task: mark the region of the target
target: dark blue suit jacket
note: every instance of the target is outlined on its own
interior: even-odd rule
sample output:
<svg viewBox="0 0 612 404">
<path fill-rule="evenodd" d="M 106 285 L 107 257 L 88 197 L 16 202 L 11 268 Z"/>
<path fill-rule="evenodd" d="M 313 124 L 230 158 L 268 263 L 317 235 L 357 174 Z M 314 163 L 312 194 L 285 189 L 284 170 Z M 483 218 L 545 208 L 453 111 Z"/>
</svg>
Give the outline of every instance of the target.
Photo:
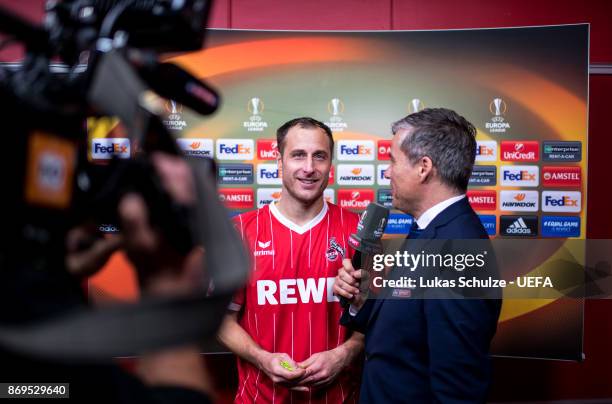
<svg viewBox="0 0 612 404">
<path fill-rule="evenodd" d="M 356 316 L 350 316 L 347 308 L 341 320 L 344 325 L 366 334 L 365 351 L 366 361 L 364 367 L 360 397 L 362 403 L 485 403 L 491 377 L 489 346 L 495 332 L 501 305 L 501 300 L 459 299 L 407 299 L 398 300 L 368 300 Z M 479 219 L 465 198 L 450 206 L 438 215 L 422 233 L 418 239 L 480 239 L 488 236 Z"/>
</svg>

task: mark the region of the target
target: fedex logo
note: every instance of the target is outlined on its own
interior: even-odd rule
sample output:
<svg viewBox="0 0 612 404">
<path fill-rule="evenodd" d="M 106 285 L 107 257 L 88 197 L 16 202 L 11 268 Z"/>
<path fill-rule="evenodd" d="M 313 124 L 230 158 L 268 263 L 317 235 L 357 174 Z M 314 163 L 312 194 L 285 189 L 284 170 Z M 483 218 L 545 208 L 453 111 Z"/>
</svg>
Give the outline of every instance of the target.
<svg viewBox="0 0 612 404">
<path fill-rule="evenodd" d="M 501 160 L 506 161 L 525 161 L 534 162 L 539 160 L 539 143 L 536 141 L 501 141 Z"/>
<path fill-rule="evenodd" d="M 542 211 L 547 212 L 581 212 L 581 193 L 576 191 L 567 192 L 557 191 L 544 191 L 542 194 Z"/>
<path fill-rule="evenodd" d="M 477 141 L 476 153 L 475 157 L 475 161 L 497 161 L 497 141 Z"/>
<path fill-rule="evenodd" d="M 271 280 L 258 280 L 256 284 L 258 305 L 273 305 L 298 304 L 298 298 L 300 303 L 321 303 L 325 300 L 327 302 L 336 302 L 340 300 L 333 294 L 334 277 L 328 277 L 326 278 L 307 278 Z"/>
<path fill-rule="evenodd" d="M 377 181 L 378 185 L 390 185 L 390 179 L 385 178 L 385 173 L 389 166 L 388 164 L 382 164 L 377 166 Z"/>
<path fill-rule="evenodd" d="M 279 152 L 277 142 L 275 139 L 257 139 L 257 157 L 261 160 L 275 160 L 279 157 Z"/>
<path fill-rule="evenodd" d="M 390 160 L 390 156 L 391 142 L 390 140 L 379 140 L 377 144 L 377 156 L 378 160 Z"/>
<path fill-rule="evenodd" d="M 279 185 L 283 182 L 280 174 L 279 169 L 277 164 L 257 164 L 257 183 L 267 185 Z"/>
<path fill-rule="evenodd" d="M 98 138 L 96 139 L 92 139 L 91 147 L 91 153 L 92 159 L 110 160 L 114 157 L 125 159 L 129 159 L 131 155 L 130 148 L 130 140 L 127 138 Z"/>
<path fill-rule="evenodd" d="M 251 160 L 255 157 L 253 152 L 254 146 L 252 139 L 219 139 L 217 142 L 217 147 L 216 154 L 218 159 L 223 160 Z"/>
<path fill-rule="evenodd" d="M 539 185 L 539 171 L 537 166 L 502 166 L 500 171 L 501 175 L 501 186 L 521 186 L 534 187 Z"/>
<path fill-rule="evenodd" d="M 374 160 L 374 142 L 370 140 L 344 140 L 337 143 L 337 152 L 338 160 L 363 161 L 370 161 Z"/>
</svg>

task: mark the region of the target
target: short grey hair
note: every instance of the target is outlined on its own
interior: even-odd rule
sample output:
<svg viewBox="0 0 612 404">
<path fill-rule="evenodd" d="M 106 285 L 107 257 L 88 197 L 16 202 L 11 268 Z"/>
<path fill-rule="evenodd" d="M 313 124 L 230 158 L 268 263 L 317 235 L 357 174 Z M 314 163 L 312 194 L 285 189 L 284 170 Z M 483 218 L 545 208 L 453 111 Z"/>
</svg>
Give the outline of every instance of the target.
<svg viewBox="0 0 612 404">
<path fill-rule="evenodd" d="M 428 108 L 412 114 L 392 124 L 392 133 L 395 134 L 402 129 L 413 131 L 410 135 L 406 136 L 399 147 L 413 165 L 420 159 L 425 156 L 430 158 L 439 175 L 441 181 L 447 185 L 462 192 L 466 191 L 475 160 L 476 150 L 476 128 L 463 117 L 450 109 L 442 108 Z"/>
</svg>

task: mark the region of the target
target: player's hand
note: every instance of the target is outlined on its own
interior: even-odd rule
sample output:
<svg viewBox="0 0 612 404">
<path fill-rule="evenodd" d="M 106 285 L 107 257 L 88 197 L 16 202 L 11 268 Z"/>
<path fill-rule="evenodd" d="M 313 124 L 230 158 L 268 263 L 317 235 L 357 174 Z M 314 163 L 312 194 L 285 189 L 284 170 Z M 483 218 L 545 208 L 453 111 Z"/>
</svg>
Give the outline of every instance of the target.
<svg viewBox="0 0 612 404">
<path fill-rule="evenodd" d="M 279 353 L 263 352 L 260 356 L 258 363 L 259 366 L 273 382 L 282 384 L 288 387 L 293 386 L 304 376 L 306 371 L 297 364 L 290 356 L 285 353 Z"/>
<path fill-rule="evenodd" d="M 304 361 L 297 365 L 305 369 L 307 373 L 305 377 L 299 382 L 299 386 L 305 386 L 315 388 L 325 387 L 334 381 L 340 373 L 347 365 L 347 361 L 348 355 L 342 352 L 342 346 L 334 349 L 317 353 L 314 354 Z"/>
<path fill-rule="evenodd" d="M 366 296 L 360 292 L 360 286 L 364 272 L 363 270 L 358 270 L 354 269 L 350 259 L 343 259 L 343 266 L 338 271 L 338 275 L 336 276 L 333 288 L 333 293 L 338 296 L 341 296 L 347 299 L 355 308 L 360 309 L 366 300 Z"/>
</svg>

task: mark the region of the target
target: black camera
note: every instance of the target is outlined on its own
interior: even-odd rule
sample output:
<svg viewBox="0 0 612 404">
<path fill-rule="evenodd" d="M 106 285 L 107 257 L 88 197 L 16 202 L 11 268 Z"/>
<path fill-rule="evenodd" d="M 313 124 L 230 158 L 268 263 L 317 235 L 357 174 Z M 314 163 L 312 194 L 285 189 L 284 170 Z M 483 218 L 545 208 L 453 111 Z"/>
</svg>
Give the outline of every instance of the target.
<svg viewBox="0 0 612 404">
<path fill-rule="evenodd" d="M 109 335 L 120 335 L 105 349 L 75 350 L 68 343 L 53 355 L 76 356 L 125 355 L 187 338 L 212 337 L 232 294 L 245 282 L 248 268 L 246 256 L 216 193 L 213 160 L 193 159 L 188 161 L 194 175 L 198 201 L 194 207 L 180 206 L 164 191 L 149 159 L 150 154 L 157 151 L 182 156 L 173 136 L 162 123 L 163 99 L 170 99 L 202 114 L 214 113 L 220 98 L 213 89 L 178 66 L 158 61 L 158 53 L 196 50 L 202 47 L 210 2 L 206 0 L 50 0 L 47 5 L 44 27 L 38 27 L 0 8 L 0 32 L 25 46 L 26 54 L 20 65 L 0 66 L 0 123 L 3 127 L 5 157 L 0 159 L 0 174 L 7 213 L 0 244 L 0 324 L 30 323 L 50 318 L 63 318 L 56 335 L 84 332 L 106 321 L 117 329 L 108 329 Z M 82 286 L 64 270 L 65 240 L 68 229 L 87 221 L 112 227 L 118 222 L 116 210 L 119 199 L 127 192 L 138 192 L 148 204 L 150 219 L 180 253 L 201 244 L 206 250 L 207 284 L 203 284 L 200 294 L 179 302 L 144 302 L 137 306 L 102 314 L 107 320 L 95 319 L 84 310 L 66 321 L 62 316 L 85 306 L 80 291 Z M 126 129 L 135 153 L 128 159 L 113 158 L 109 165 L 93 165 L 87 159 L 87 118 L 117 116 Z M 0 343 L 44 355 L 52 352 L 51 342 L 35 347 L 36 340 L 29 345 L 27 333 L 4 333 L 0 328 Z M 164 321 L 182 316 L 174 337 L 163 332 Z M 134 330 L 134 337 L 124 336 L 127 328 Z M 58 59 L 61 63 L 61 72 L 52 66 Z M 160 335 L 155 336 L 155 324 L 160 326 Z M 141 327 L 134 316 L 143 318 Z"/>
</svg>

